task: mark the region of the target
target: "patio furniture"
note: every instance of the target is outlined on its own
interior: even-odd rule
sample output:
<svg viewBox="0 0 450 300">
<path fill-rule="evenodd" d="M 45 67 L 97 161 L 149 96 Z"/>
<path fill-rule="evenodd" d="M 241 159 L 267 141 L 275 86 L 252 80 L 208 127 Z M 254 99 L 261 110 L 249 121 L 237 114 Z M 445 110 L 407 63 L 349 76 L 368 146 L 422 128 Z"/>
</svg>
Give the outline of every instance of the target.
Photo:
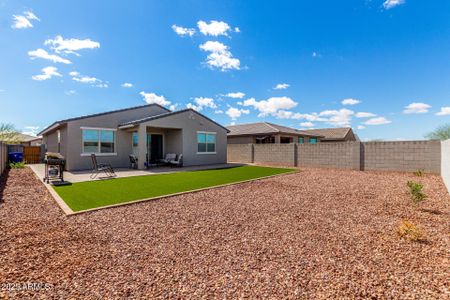
<svg viewBox="0 0 450 300">
<path fill-rule="evenodd" d="M 167 153 L 164 159 L 160 159 L 159 162 L 168 165 L 166 164 L 170 164 L 170 162 L 176 160 L 177 156 L 175 153 Z"/>
<path fill-rule="evenodd" d="M 170 166 L 173 167 L 182 167 L 183 165 L 183 156 L 181 153 L 178 157 L 178 159 L 176 159 L 169 161 Z"/>
<path fill-rule="evenodd" d="M 114 170 L 110 164 L 100 164 L 97 162 L 97 158 L 95 154 L 91 154 L 91 158 L 93 167 L 90 177 L 91 179 L 95 179 L 102 171 L 107 177 L 112 177 L 116 176 Z"/>
<path fill-rule="evenodd" d="M 135 155 L 131 154 L 132 155 L 129 155 L 130 164 L 130 168 L 135 169 L 139 168 L 138 167 L 138 159 Z"/>
</svg>

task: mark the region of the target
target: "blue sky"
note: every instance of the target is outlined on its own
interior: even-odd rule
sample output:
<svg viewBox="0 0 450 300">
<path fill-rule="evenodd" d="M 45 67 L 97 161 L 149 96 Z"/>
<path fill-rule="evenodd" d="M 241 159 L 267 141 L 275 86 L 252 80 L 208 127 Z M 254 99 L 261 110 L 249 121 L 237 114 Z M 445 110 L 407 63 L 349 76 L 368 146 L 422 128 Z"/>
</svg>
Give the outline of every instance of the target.
<svg viewBox="0 0 450 300">
<path fill-rule="evenodd" d="M 362 139 L 418 139 L 439 125 L 450 122 L 450 1 L 388 0 L 306 1 L 96 1 L 0 1 L 0 122 L 8 122 L 25 132 L 36 131 L 59 119 L 155 102 L 177 109 L 192 107 L 224 125 L 268 121 L 297 128 L 352 126 Z"/>
</svg>

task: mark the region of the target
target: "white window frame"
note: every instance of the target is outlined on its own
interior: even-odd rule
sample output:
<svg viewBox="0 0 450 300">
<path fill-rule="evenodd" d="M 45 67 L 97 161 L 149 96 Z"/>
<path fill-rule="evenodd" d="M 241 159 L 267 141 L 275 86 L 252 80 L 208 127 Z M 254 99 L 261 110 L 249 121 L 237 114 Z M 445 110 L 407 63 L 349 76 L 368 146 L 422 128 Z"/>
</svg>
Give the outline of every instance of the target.
<svg viewBox="0 0 450 300">
<path fill-rule="evenodd" d="M 89 127 L 80 127 L 81 131 L 82 142 L 81 145 L 81 156 L 91 156 L 93 153 L 97 156 L 117 156 L 117 129 L 115 128 L 109 128 Z M 100 152 L 101 142 L 101 135 L 99 131 L 98 150 L 97 152 L 84 152 L 84 141 L 83 130 L 112 131 L 114 131 L 114 148 L 115 152 L 109 153 L 104 153 Z"/>
<path fill-rule="evenodd" d="M 197 131 L 196 134 L 196 141 L 197 153 L 198 155 L 217 154 L 217 132 L 211 132 L 201 131 Z M 207 134 L 214 135 L 215 137 L 215 143 L 214 141 L 215 147 L 215 151 L 213 152 L 198 152 L 198 143 L 199 145 L 198 138 L 198 134 L 202 134 L 209 135 Z M 206 151 L 207 149 L 207 138 L 205 135 L 206 145 Z"/>
</svg>

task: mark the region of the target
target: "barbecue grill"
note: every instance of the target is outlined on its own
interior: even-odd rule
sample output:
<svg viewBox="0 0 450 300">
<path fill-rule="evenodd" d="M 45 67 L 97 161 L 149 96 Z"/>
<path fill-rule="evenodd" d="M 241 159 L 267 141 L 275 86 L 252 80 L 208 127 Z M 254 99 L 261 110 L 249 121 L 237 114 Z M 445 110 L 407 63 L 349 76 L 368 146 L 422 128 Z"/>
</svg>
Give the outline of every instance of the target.
<svg viewBox="0 0 450 300">
<path fill-rule="evenodd" d="M 45 160 L 45 176 L 43 180 L 48 183 L 52 180 L 59 180 L 64 183 L 63 172 L 64 174 L 65 162 L 66 162 L 64 158 L 60 155 L 55 157 L 55 156 L 49 157 L 51 156 L 46 155 Z"/>
</svg>

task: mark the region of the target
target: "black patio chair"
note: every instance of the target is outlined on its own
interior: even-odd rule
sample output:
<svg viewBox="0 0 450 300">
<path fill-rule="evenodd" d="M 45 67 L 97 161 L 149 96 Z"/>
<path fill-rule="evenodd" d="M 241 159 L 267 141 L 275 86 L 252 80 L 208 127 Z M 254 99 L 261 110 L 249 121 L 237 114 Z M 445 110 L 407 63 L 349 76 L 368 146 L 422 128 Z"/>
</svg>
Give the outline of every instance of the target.
<svg viewBox="0 0 450 300">
<path fill-rule="evenodd" d="M 130 154 L 132 155 L 129 155 L 130 164 L 130 168 L 135 169 L 139 168 L 138 167 L 138 157 L 137 159 L 136 155 Z"/>
<path fill-rule="evenodd" d="M 103 172 L 107 177 L 115 177 L 116 175 L 114 171 L 114 170 L 110 164 L 100 164 L 97 162 L 97 158 L 95 154 L 91 154 L 92 165 L 93 165 L 92 171 L 90 177 L 91 179 L 95 179 L 99 174 Z"/>
<path fill-rule="evenodd" d="M 170 166 L 173 167 L 182 167 L 183 165 L 183 156 L 184 155 L 180 154 L 177 159 L 169 161 Z"/>
</svg>

